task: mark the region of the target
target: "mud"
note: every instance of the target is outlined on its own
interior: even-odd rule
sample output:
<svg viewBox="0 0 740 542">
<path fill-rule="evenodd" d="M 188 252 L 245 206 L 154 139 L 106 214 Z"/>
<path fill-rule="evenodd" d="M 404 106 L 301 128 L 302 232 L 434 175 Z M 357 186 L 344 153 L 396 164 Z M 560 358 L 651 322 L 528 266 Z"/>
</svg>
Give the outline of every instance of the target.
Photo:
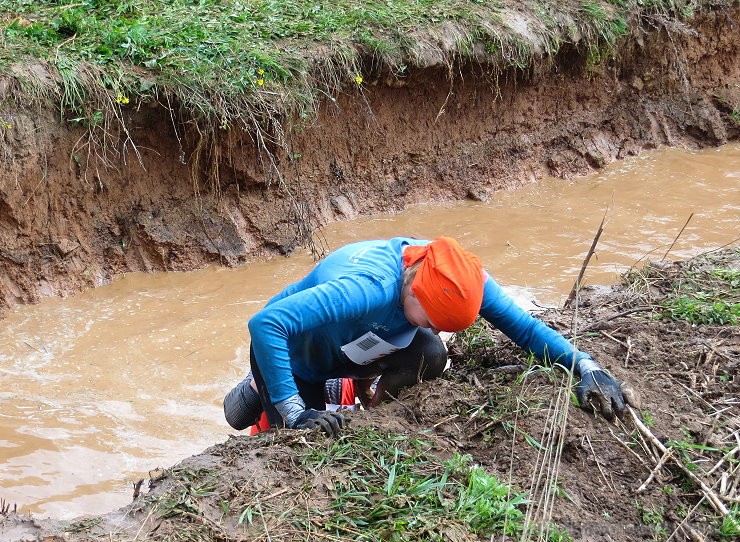
<svg viewBox="0 0 740 542">
<path fill-rule="evenodd" d="M 655 265 L 629 281 L 611 288 L 590 288 L 582 292 L 576 309 L 550 310 L 542 317 L 567 335 L 575 328 L 580 347 L 590 352 L 619 379 L 630 383 L 642 402 L 636 414 L 663 444 L 674 447 L 686 464 L 693 462 L 695 472 L 730 509 L 737 496 L 737 432 L 740 430 L 740 335 L 736 325 L 693 325 L 659 318 L 664 297 L 672 292 L 688 267 L 695 270 L 708 261 L 740 271 L 740 251 L 737 247 L 686 262 Z M 150 472 L 150 479 L 134 490 L 133 504 L 103 516 L 80 518 L 69 523 L 15 515 L 9 502 L 0 515 L 0 540 L 305 540 L 313 527 L 316 539 L 346 540 L 356 538 L 353 534 L 317 530 L 315 525 L 306 532 L 297 528 L 295 517 L 301 510 L 318 515 L 337 494 L 339 480 L 349 475 L 343 462 L 328 460 L 319 468 L 306 468 L 302 459 L 307 452 L 326 453 L 329 440 L 321 434 L 291 430 L 269 431 L 257 437 L 231 437 L 172 468 Z M 404 436 L 403 442 L 424 441 L 441 462 L 455 453 L 470 454 L 476 464 L 510 483 L 515 491 L 531 491 L 535 473 L 543 461 L 543 450 L 551 445 L 545 436 L 552 433 L 552 405 L 563 385 L 563 373 L 539 369 L 501 333 L 477 327 L 451 340 L 452 368 L 436 381 L 423 382 L 401 394 L 397 400 L 372 410 L 350 412 L 351 422 L 343 438 L 348 439 L 367 428 Z M 559 491 L 550 518 L 570 533 L 574 540 L 602 541 L 664 540 L 675 531 L 674 540 L 730 540 L 719 536 L 718 514 L 706 502 L 699 487 L 669 460 L 642 491 L 637 491 L 655 469 L 660 453 L 637 430 L 629 416 L 612 424 L 583 409 L 569 407 L 566 429 L 553 432 L 563 438 L 557 480 Z M 261 520 L 256 511 L 254 522 L 244 522 L 244 511 L 250 504 L 265 513 Z M 453 540 L 479 540 L 473 533 L 455 530 Z"/>
<path fill-rule="evenodd" d="M 719 145 L 738 138 L 740 129 L 732 114 L 740 102 L 740 44 L 736 34 L 740 7 L 701 11 L 688 25 L 645 19 L 605 63 L 593 66 L 585 52 L 573 47 L 535 65 L 494 75 L 495 67 L 459 65 L 451 71 L 433 68 L 411 72 L 405 79 L 369 76 L 359 92 L 345 93 L 326 103 L 308 124 L 285 126 L 290 149 L 275 149 L 272 157 L 258 151 L 250 136 L 236 131 L 219 132 L 206 150 L 197 130 L 165 103 L 138 104 L 125 110 L 125 131 L 111 127 L 78 128 L 60 124 L 58 111 L 15 104 L 13 97 L 20 81 L 10 78 L 0 82 L 0 113 L 9 125 L 0 131 L 2 153 L 0 195 L 0 316 L 12 305 L 37 302 L 43 296 L 64 296 L 108 282 L 115 275 L 131 271 L 191 270 L 211 264 L 238 265 L 270 253 L 287 253 L 303 243 L 323 249 L 312 233 L 320 225 L 379 211 L 399 210 L 415 202 L 468 198 L 485 201 L 493 191 L 527 184 L 548 175 L 565 178 L 583 174 L 618 159 L 660 145 L 694 148 Z M 49 78 L 42 66 L 29 66 L 27 76 Z"/>
</svg>

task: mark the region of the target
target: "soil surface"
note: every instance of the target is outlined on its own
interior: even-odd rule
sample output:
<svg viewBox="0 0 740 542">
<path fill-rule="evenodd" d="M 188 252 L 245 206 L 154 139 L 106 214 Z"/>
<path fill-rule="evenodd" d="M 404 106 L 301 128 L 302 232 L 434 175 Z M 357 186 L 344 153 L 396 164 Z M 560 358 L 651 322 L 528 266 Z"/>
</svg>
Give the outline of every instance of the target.
<svg viewBox="0 0 740 542">
<path fill-rule="evenodd" d="M 439 379 L 418 384 L 402 393 L 397 400 L 368 411 L 349 412 L 351 422 L 339 440 L 351 446 L 369 427 L 396 440 L 398 447 L 423 440 L 427 454 L 444 462 L 456 453 L 471 455 L 473 462 L 534 500 L 536 493 L 535 474 L 545 465 L 559 487 L 550 518 L 578 541 L 667 540 L 731 540 L 718 534 L 720 516 L 701 489 L 672 458 L 656 469 L 663 452 L 638 430 L 630 414 L 614 423 L 569 404 L 566 425 L 553 428 L 553 412 L 563 411 L 564 372 L 539 368 L 499 332 L 477 325 L 450 341 L 451 368 Z M 540 317 L 567 335 L 576 326 L 578 344 L 637 392 L 641 405 L 633 410 L 655 439 L 672 448 L 677 460 L 691 469 L 729 510 L 740 493 L 738 470 L 740 418 L 740 334 L 736 325 L 698 325 L 657 318 L 663 312 L 662 303 L 689 271 L 720 262 L 722 268 L 740 271 L 740 249 L 736 248 L 682 262 L 648 267 L 617 287 L 583 290 L 576 309 L 550 310 Z M 325 455 L 332 441 L 318 432 L 273 429 L 256 437 L 236 436 L 166 470 L 149 473 L 151 478 L 135 491 L 132 504 L 110 514 L 64 522 L 15 515 L 7 502 L 0 517 L 0 540 L 329 540 L 358 539 L 351 530 L 326 531 L 312 524 L 301 530 L 296 520 L 303 513 L 320 514 L 340 494 L 341 481 L 351 474 L 342 457 Z M 483 540 L 456 524 L 438 525 L 418 539 Z M 306 456 L 325 458 L 307 467 Z M 550 458 L 547 451 L 561 450 L 558 461 Z M 246 509 L 255 511 L 246 522 Z"/>
<path fill-rule="evenodd" d="M 198 134 L 162 103 L 127 109 L 126 132 L 103 132 L 59 124 L 57 111 L 20 108 L 11 98 L 19 80 L 0 80 L 0 113 L 13 126 L 0 130 L 0 316 L 13 305 L 37 302 L 41 297 L 70 295 L 128 271 L 190 270 L 211 264 L 238 265 L 269 253 L 286 253 L 312 240 L 311 231 L 325 223 L 429 201 L 468 198 L 485 200 L 493 191 L 523 185 L 548 175 L 569 178 L 661 144 L 694 148 L 719 145 L 738 138 L 740 126 L 733 116 L 740 103 L 740 5 L 700 13 L 687 25 L 651 19 L 636 27 L 607 62 L 595 66 L 575 47 L 526 69 L 510 70 L 492 78 L 490 67 L 469 65 L 412 71 L 405 79 L 380 78 L 325 105 L 311 124 L 290 131 L 290 149 L 275 149 L 272 158 L 258 151 L 249 135 L 230 131 L 222 134 L 200 155 Z M 562 440 L 557 497 L 550 518 L 578 540 L 600 541 L 665 540 L 676 528 L 675 540 L 719 540 L 717 513 L 697 485 L 672 459 L 656 470 L 661 455 L 629 418 L 612 424 L 579 408 L 569 408 L 566 430 L 549 430 L 551 403 L 563 386 L 561 373 L 531 368 L 522 353 L 495 331 L 477 336 L 458 338 L 452 345 L 453 368 L 442 379 L 421 383 L 382 408 L 352 413 L 345 439 L 371 428 L 425 442 L 429 453 L 443 461 L 460 452 L 521 491 L 528 491 L 552 435 Z M 132 505 L 111 514 L 65 522 L 16 515 L 12 503 L 0 502 L 0 540 L 260 540 L 353 539 L 352 534 L 302 532 L 284 515 L 321 509 L 334 497 L 338 479 L 347 474 L 338 462 L 305 469 L 305 453 L 326 450 L 330 440 L 317 433 L 273 430 L 257 437 L 234 437 L 151 477 L 137 490 Z M 698 466 L 695 471 L 728 507 L 738 493 L 737 454 L 724 460 L 722 451 L 737 445 L 740 343 L 737 326 L 697 325 L 653 319 L 654 309 L 682 269 L 678 264 L 654 268 L 638 289 L 634 285 L 583 292 L 575 317 L 573 308 L 545 313 L 543 319 L 567 334 L 576 320 L 579 346 L 636 389 L 643 403 L 636 413 L 662 443 L 673 443 L 675 455 Z M 436 532 L 442 540 L 478 540 L 477 536 L 453 525 Z M 245 509 L 265 511 L 250 523 L 239 515 Z M 30 66 L 33 77 L 47 77 L 42 66 Z M 637 491 L 655 469 L 655 477 L 642 492 Z M 738 252 L 733 251 L 730 263 L 738 270 Z"/>
<path fill-rule="evenodd" d="M 320 252 L 322 248 L 312 234 L 316 226 L 373 212 L 400 210 L 413 203 L 466 198 L 485 200 L 493 191 L 520 186 L 548 175 L 565 178 L 586 173 L 623 157 L 662 145 L 694 148 L 719 145 L 737 138 L 740 130 L 736 117 L 740 100 L 740 7 L 736 4 L 702 11 L 687 23 L 646 16 L 614 50 L 604 49 L 601 64 L 575 44 L 526 68 L 499 70 L 496 66 L 462 65 L 411 70 L 407 77 L 369 77 L 360 88 L 326 101 L 315 119 L 301 125 L 284 127 L 289 147 L 259 153 L 250 134 L 220 130 L 204 149 L 198 130 L 177 114 L 177 104 L 132 104 L 126 108 L 122 127 L 77 127 L 60 123 L 58 111 L 25 107 L 14 99 L 23 78 L 0 80 L 0 115 L 4 120 L 0 142 L 0 316 L 13 305 L 36 302 L 43 296 L 64 296 L 105 283 L 117 274 L 133 271 L 191 270 L 211 264 L 238 265 L 269 253 L 286 253 L 309 242 Z M 24 67 L 24 77 L 50 78 L 42 65 Z"/>
</svg>

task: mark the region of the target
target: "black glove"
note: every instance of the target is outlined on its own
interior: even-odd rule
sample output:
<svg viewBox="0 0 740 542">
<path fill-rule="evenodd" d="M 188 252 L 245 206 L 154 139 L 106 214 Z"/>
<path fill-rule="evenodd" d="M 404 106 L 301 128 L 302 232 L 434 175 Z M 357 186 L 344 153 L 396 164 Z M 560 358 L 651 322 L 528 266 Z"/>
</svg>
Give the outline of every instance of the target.
<svg viewBox="0 0 740 542">
<path fill-rule="evenodd" d="M 584 372 L 579 383 L 576 387 L 576 392 L 579 403 L 582 408 L 591 408 L 601 412 L 604 417 L 613 422 L 616 413 L 620 417 L 624 414 L 625 406 L 625 397 L 622 389 L 619 383 L 605 371 L 601 370 L 594 370 L 592 371 Z"/>
<path fill-rule="evenodd" d="M 330 436 L 335 437 L 339 436 L 340 430 L 346 425 L 346 419 L 341 413 L 333 411 L 320 411 L 313 409 L 306 409 L 297 417 L 291 428 L 296 429 L 313 429 L 318 427 L 325 433 Z"/>
</svg>

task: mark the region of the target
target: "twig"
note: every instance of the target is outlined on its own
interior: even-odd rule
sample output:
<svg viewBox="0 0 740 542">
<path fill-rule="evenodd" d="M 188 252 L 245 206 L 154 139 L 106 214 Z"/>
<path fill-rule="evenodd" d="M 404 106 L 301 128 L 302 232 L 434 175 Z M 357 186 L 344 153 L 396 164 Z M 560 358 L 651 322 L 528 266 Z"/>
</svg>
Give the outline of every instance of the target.
<svg viewBox="0 0 740 542">
<path fill-rule="evenodd" d="M 564 304 L 564 307 L 569 307 L 576 295 L 576 293 L 581 286 L 581 282 L 585 273 L 585 271 L 594 252 L 599 239 L 603 231 L 604 224 L 606 219 L 606 211 L 595 235 L 590 248 L 584 260 L 577 278 L 571 290 L 569 295 Z"/>
<path fill-rule="evenodd" d="M 702 492 L 714 509 L 724 517 L 730 512 L 713 490 L 691 471 L 679 460 L 673 457 L 674 463 L 693 481 L 698 484 Z M 627 405 L 627 409 L 630 414 L 637 429 L 642 434 L 654 445 L 665 454 L 669 451 L 652 432 L 645 426 L 631 407 Z"/>
<path fill-rule="evenodd" d="M 739 450 L 740 450 L 740 446 L 736 446 L 724 455 L 722 457 L 716 465 L 707 471 L 707 476 L 708 476 L 718 469 L 722 464 Z"/>
<path fill-rule="evenodd" d="M 23 340 L 24 344 L 25 344 L 30 348 L 37 352 L 41 353 L 41 351 L 33 346 L 29 343 L 27 341 Z"/>
<path fill-rule="evenodd" d="M 625 358 L 624 363 L 623 362 L 624 367 L 627 367 L 631 353 L 632 346 L 632 342 L 630 337 L 628 336 L 626 340 L 627 350 Z"/>
<path fill-rule="evenodd" d="M 645 491 L 650 483 L 657 474 L 663 467 L 664 463 L 672 456 L 674 449 L 670 447 L 667 452 L 663 454 L 653 470 L 651 472 L 647 479 L 643 483 L 636 491 L 638 493 Z"/>
<path fill-rule="evenodd" d="M 665 542 L 670 542 L 686 522 L 693 514 L 700 505 L 704 502 L 705 496 L 702 496 L 696 504 L 688 511 L 686 515 L 683 519 L 677 526 L 671 534 L 666 540 Z"/>
<path fill-rule="evenodd" d="M 637 435 L 636 435 L 639 439 L 639 443 L 647 456 L 651 457 L 655 463 L 656 462 L 659 461 L 659 457 L 655 454 L 652 447 L 648 445 L 643 435 L 640 431 L 637 431 Z M 617 418 L 616 423 L 622 426 L 626 431 L 626 426 Z M 651 468 L 646 465 L 647 470 L 651 470 Z"/>
<path fill-rule="evenodd" d="M 596 330 L 602 325 L 612 320 L 634 313 L 638 312 L 642 312 L 652 310 L 653 306 L 640 306 L 627 310 L 617 313 L 609 317 L 588 325 L 580 329 L 580 333 Z M 571 334 L 567 333 L 566 332 L 565 336 L 567 337 Z"/>
<path fill-rule="evenodd" d="M 480 427 L 475 429 L 476 430 L 471 433 L 465 436 L 469 440 L 478 435 L 484 433 L 484 432 L 497 424 L 501 423 L 500 420 L 491 420 Z"/>
<path fill-rule="evenodd" d="M 387 391 L 386 390 L 385 394 L 393 400 L 393 401 L 397 403 L 407 411 L 412 417 L 412 419 L 418 422 L 418 419 L 416 415 L 411 408 Z"/>
<path fill-rule="evenodd" d="M 258 498 L 257 498 L 256 502 L 259 513 L 262 520 L 263 525 L 266 538 L 267 538 L 268 542 L 271 542 L 271 539 L 267 523 L 265 519 L 261 504 Z"/>
<path fill-rule="evenodd" d="M 688 539 L 694 542 L 704 542 L 705 540 L 701 533 L 698 532 L 694 529 L 688 524 L 681 525 L 681 530 L 683 530 Z"/>
<path fill-rule="evenodd" d="M 462 428 L 463 430 L 473 423 L 474 419 L 483 411 L 486 405 L 482 404 L 474 411 L 472 415 L 469 416 L 467 421 L 463 424 Z"/>
<path fill-rule="evenodd" d="M 629 452 L 647 469 L 645 470 L 650 470 L 648 465 L 639 454 L 638 454 L 626 443 L 622 440 L 609 428 L 610 434 Z"/>
<path fill-rule="evenodd" d="M 616 493 L 618 491 L 614 487 L 606 477 L 604 472 L 598 459 L 598 455 L 595 451 L 592 445 L 590 437 L 587 435 L 584 436 L 592 453 L 598 469 L 607 486 L 611 488 L 612 491 Z"/>
<path fill-rule="evenodd" d="M 603 330 L 599 330 L 601 334 L 629 350 L 629 346 L 625 342 L 620 340 Z"/>
<path fill-rule="evenodd" d="M 730 362 L 732 362 L 735 360 L 730 357 L 714 348 L 713 346 L 706 343 L 701 343 L 705 346 L 710 350 L 710 352 L 715 354 L 725 359 Z"/>
<path fill-rule="evenodd" d="M 669 247 L 663 257 L 660 261 L 664 261 L 682 233 L 692 218 L 694 214 L 693 212 L 692 212 L 681 229 L 678 233 Z"/>
<path fill-rule="evenodd" d="M 448 416 L 438 422 L 432 426 L 435 429 L 441 425 L 453 420 L 459 416 L 458 414 L 454 414 L 450 416 Z"/>
</svg>

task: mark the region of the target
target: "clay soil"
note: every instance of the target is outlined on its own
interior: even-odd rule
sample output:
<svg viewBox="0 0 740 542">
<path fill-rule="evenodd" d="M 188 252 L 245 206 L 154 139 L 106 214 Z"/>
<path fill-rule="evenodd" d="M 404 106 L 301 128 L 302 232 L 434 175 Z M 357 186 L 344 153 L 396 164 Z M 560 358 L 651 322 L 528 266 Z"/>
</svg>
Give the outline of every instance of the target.
<svg viewBox="0 0 740 542">
<path fill-rule="evenodd" d="M 550 518 L 578 541 L 667 540 L 730 540 L 719 535 L 720 517 L 700 488 L 672 459 L 656 470 L 662 452 L 638 431 L 630 416 L 612 423 L 585 410 L 570 406 L 566 428 L 550 432 L 552 406 L 563 384 L 564 371 L 539 370 L 502 334 L 478 325 L 450 341 L 451 368 L 440 379 L 415 385 L 393 401 L 372 410 L 349 412 L 351 422 L 339 440 L 351 447 L 368 428 L 395 440 L 401 449 L 411 442 L 425 442 L 426 454 L 443 462 L 457 453 L 471 455 L 473 462 L 511 485 L 514 491 L 533 495 L 533 475 L 542 465 L 548 434 L 562 435 L 562 448 L 556 480 L 559 489 Z M 696 271 L 706 260 L 651 267 L 619 286 L 583 291 L 576 309 L 549 310 L 540 317 L 567 335 L 576 326 L 579 344 L 636 391 L 642 404 L 634 411 L 661 443 L 673 447 L 676 459 L 691 467 L 729 510 L 738 494 L 738 432 L 740 428 L 740 336 L 737 325 L 697 325 L 659 318 L 664 297 L 671 294 L 687 269 Z M 340 482 L 353 474 L 341 454 L 326 455 L 333 441 L 317 432 L 273 430 L 254 437 L 236 436 L 166 470 L 153 472 L 135 493 L 133 504 L 107 515 L 64 522 L 17 516 L 8 505 L 0 521 L 0 540 L 357 540 L 360 533 L 350 530 L 325 531 L 315 525 L 297 529 L 296 517 L 307 513 L 326 522 L 328 504 L 340 494 Z M 410 538 L 430 540 L 486 540 L 441 517 L 438 523 Z M 740 248 L 709 255 L 725 269 L 740 270 Z M 307 468 L 306 456 L 327 457 Z M 255 511 L 250 523 L 242 512 L 250 507 Z M 638 490 L 654 471 L 654 477 L 644 490 Z"/>
<path fill-rule="evenodd" d="M 65 296 L 108 282 L 114 275 L 134 271 L 190 270 L 210 265 L 240 265 L 267 254 L 288 253 L 299 245 L 311 244 L 321 253 L 321 242 L 311 234 L 318 226 L 375 212 L 400 210 L 413 203 L 470 198 L 484 201 L 495 190 L 517 187 L 547 176 L 566 178 L 587 173 L 620 158 L 663 145 L 697 148 L 720 145 L 736 139 L 740 133 L 737 113 L 740 102 L 740 7 L 734 3 L 701 11 L 687 23 L 648 17 L 634 24 L 629 35 L 614 49 L 605 48 L 599 63 L 576 43 L 523 69 L 463 64 L 413 69 L 404 78 L 377 71 L 369 63 L 365 83 L 325 102 L 315 118 L 284 128 L 288 148 L 257 148 L 251 134 L 194 125 L 174 104 L 154 102 L 129 105 L 123 109 L 123 125 L 77 127 L 59 122 L 59 110 L 19 103 L 23 79 L 0 79 L 0 116 L 5 120 L 0 136 L 0 316 L 14 305 L 37 302 L 43 296 Z M 52 75 L 41 65 L 17 67 L 27 79 L 51 80 Z"/>
<path fill-rule="evenodd" d="M 398 210 L 416 202 L 468 198 L 485 200 L 493 191 L 523 185 L 548 175 L 569 178 L 661 144 L 694 148 L 720 145 L 738 138 L 740 126 L 734 116 L 740 103 L 740 6 L 700 13 L 689 27 L 647 20 L 633 31 L 610 60 L 595 66 L 575 47 L 526 70 L 508 70 L 493 78 L 491 67 L 467 66 L 412 71 L 403 81 L 383 76 L 367 81 L 362 93 L 350 92 L 325 105 L 311 124 L 291 132 L 291 149 L 274 149 L 275 169 L 247 134 L 220 133 L 199 156 L 199 138 L 186 122 L 156 102 L 127 110 L 127 134 L 96 132 L 59 124 L 57 111 L 19 108 L 6 99 L 0 107 L 3 118 L 12 118 L 12 129 L 0 131 L 2 180 L 0 186 L 0 316 L 11 307 L 104 284 L 119 272 L 189 270 L 213 264 L 240 265 L 269 253 L 285 253 L 309 241 L 315 226 L 372 212 Z M 341 540 L 358 538 L 347 531 L 322 535 L 297 531 L 286 515 L 321 509 L 335 496 L 336 480 L 347 474 L 338 462 L 305 469 L 305 452 L 325 450 L 331 442 L 319 433 L 272 431 L 255 438 L 236 436 L 144 481 L 131 505 L 107 515 L 64 522 L 17 516 L 11 503 L 1 502 L 0 540 Z M 620 379 L 631 383 L 643 400 L 639 414 L 661 442 L 684 442 L 675 455 L 700 462 L 698 473 L 719 493 L 737 490 L 737 471 L 723 482 L 720 475 L 737 464 L 737 454 L 709 475 L 725 449 L 737 446 L 740 342 L 737 326 L 699 325 L 655 319 L 652 308 L 668 290 L 680 265 L 657 270 L 647 297 L 626 286 L 583 294 L 577 313 L 577 340 Z M 524 434 L 542 441 L 550 402 L 562 385 L 560 373 L 500 368 L 529 363 L 508 341 L 494 331 L 474 350 L 469 336 L 452 343 L 453 367 L 441 380 L 422 383 L 382 408 L 352 413 L 345 439 L 370 428 L 427 442 L 429 454 L 444 461 L 458 451 L 523 492 L 530 489 L 540 450 Z M 670 459 L 642 493 L 636 490 L 650 476 L 661 454 L 640 436 L 629 418 L 613 425 L 581 409 L 570 408 L 559 470 L 559 493 L 551 517 L 577 540 L 602 541 L 664 540 L 678 528 L 673 540 L 719 540 L 717 515 L 695 483 Z M 566 334 L 573 328 L 573 309 L 545 313 L 542 318 Z M 284 511 L 240 525 L 237 505 Z M 435 532 L 444 540 L 478 540 L 477 536 L 455 526 Z M 217 473 L 202 492 L 193 477 L 202 472 Z M 0 80 L 0 94 L 11 97 L 19 82 Z M 162 498 L 176 495 L 183 507 L 164 508 Z M 31 67 L 36 77 L 48 77 L 41 66 Z M 737 250 L 731 263 L 738 270 Z"/>
</svg>

